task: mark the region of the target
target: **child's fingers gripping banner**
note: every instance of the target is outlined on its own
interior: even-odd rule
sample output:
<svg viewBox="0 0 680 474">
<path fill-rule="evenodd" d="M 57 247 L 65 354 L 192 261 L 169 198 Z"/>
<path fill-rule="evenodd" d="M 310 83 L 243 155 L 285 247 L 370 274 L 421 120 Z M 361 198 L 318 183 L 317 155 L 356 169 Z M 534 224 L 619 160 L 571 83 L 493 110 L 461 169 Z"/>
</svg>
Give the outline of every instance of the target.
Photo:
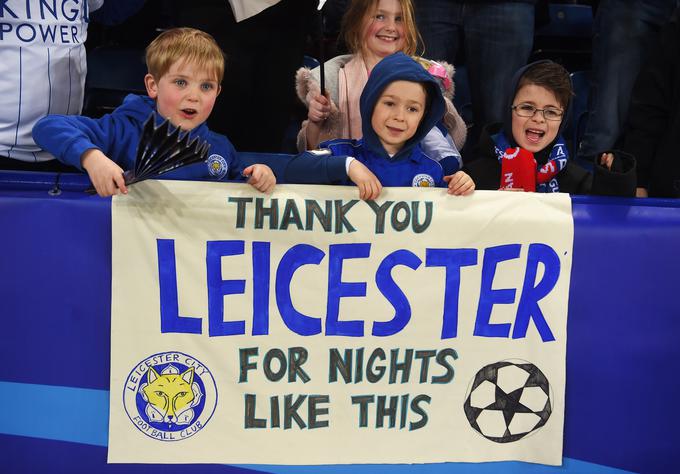
<svg viewBox="0 0 680 474">
<path fill-rule="evenodd" d="M 377 201 L 358 201 L 356 187 L 279 186 L 272 195 L 262 195 L 241 184 L 152 181 L 135 185 L 127 196 L 114 198 L 112 206 L 113 238 L 112 341 L 109 461 L 131 463 L 231 463 L 306 464 L 468 462 L 512 460 L 561 465 L 564 410 L 566 324 L 573 237 L 570 197 L 527 193 L 476 192 L 470 197 L 451 197 L 443 189 L 387 188 Z"/>
</svg>

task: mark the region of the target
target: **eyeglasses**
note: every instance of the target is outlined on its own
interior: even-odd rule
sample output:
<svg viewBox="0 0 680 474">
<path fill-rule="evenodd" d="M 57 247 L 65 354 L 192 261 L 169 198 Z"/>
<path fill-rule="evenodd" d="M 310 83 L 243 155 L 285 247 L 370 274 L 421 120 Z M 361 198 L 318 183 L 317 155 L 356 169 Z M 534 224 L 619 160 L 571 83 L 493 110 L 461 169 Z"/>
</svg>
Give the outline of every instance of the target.
<svg viewBox="0 0 680 474">
<path fill-rule="evenodd" d="M 551 107 L 540 109 L 536 107 L 531 104 L 525 103 L 521 103 L 510 108 L 516 112 L 518 116 L 525 117 L 533 117 L 536 112 L 541 112 L 545 120 L 556 121 L 561 120 L 563 115 L 563 111 L 559 109 Z"/>
</svg>

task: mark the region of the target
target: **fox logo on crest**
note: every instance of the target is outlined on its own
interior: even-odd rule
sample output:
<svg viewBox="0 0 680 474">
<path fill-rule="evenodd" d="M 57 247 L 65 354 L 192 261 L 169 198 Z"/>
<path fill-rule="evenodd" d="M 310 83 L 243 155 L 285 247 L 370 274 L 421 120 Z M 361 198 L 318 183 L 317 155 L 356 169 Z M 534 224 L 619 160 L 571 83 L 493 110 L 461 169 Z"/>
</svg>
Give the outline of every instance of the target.
<svg viewBox="0 0 680 474">
<path fill-rule="evenodd" d="M 135 427 L 148 436 L 163 441 L 174 441 L 188 438 L 199 432 L 211 418 L 216 407 L 217 397 L 216 383 L 209 369 L 195 358 L 183 353 L 174 351 L 155 354 L 139 362 L 132 370 L 126 379 L 123 391 L 123 403 L 125 411 Z"/>
<path fill-rule="evenodd" d="M 207 159 L 207 164 L 210 175 L 218 179 L 222 179 L 227 174 L 229 166 L 225 158 L 220 155 L 216 154 L 211 154 Z"/>
<path fill-rule="evenodd" d="M 435 182 L 433 177 L 428 174 L 420 173 L 415 176 L 412 181 L 412 187 L 435 187 Z"/>
<path fill-rule="evenodd" d="M 178 369 L 169 364 L 159 375 L 153 367 L 149 367 L 148 383 L 142 385 L 139 390 L 147 404 L 145 412 L 150 421 L 164 422 L 170 424 L 186 425 L 190 424 L 194 417 L 194 412 L 192 408 L 199 404 L 203 395 L 198 384 L 193 382 L 195 372 L 193 367 L 180 374 Z"/>
</svg>

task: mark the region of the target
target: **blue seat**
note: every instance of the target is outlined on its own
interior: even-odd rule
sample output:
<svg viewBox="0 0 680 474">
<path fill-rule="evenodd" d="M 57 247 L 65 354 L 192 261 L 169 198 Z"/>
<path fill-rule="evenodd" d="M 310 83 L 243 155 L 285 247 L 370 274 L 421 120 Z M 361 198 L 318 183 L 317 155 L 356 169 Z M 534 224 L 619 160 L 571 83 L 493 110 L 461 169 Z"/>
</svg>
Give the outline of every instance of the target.
<svg viewBox="0 0 680 474">
<path fill-rule="evenodd" d="M 99 117 L 110 112 L 121 104 L 126 95 L 132 93 L 146 95 L 144 77 L 147 72 L 144 50 L 135 48 L 126 48 L 115 46 L 101 46 L 88 52 L 87 58 L 88 66 L 88 72 L 86 80 L 83 114 L 92 117 Z"/>
<path fill-rule="evenodd" d="M 593 14 L 591 5 L 569 4 L 563 4 L 549 3 L 549 23 L 538 29 L 535 34 L 539 36 L 566 37 L 575 37 L 588 38 L 592 35 Z"/>
<path fill-rule="evenodd" d="M 592 7 L 588 5 L 549 3 L 549 23 L 535 30 L 534 41 L 534 50 L 530 57 L 530 62 L 545 59 L 549 59 L 559 62 L 570 70 L 582 70 L 590 67 L 592 51 L 592 39 L 593 17 Z"/>
</svg>

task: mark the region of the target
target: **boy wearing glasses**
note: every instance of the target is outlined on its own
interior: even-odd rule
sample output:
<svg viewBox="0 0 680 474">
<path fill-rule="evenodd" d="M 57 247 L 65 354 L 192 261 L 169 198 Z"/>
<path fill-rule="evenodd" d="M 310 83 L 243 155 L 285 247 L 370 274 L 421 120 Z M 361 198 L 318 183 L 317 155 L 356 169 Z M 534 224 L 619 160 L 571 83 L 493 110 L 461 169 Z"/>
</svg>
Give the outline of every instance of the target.
<svg viewBox="0 0 680 474">
<path fill-rule="evenodd" d="M 545 60 L 526 65 L 516 73 L 511 84 L 505 119 L 503 123 L 489 125 L 483 130 L 478 147 L 477 158 L 468 162 L 464 169 L 474 181 L 477 189 L 496 190 L 518 190 L 544 192 L 565 192 L 573 194 L 597 194 L 627 196 L 635 196 L 635 162 L 631 156 L 621 152 L 607 151 L 600 154 L 592 174 L 571 161 L 565 142 L 561 135 L 573 93 L 569 73 L 559 64 Z M 507 179 L 512 173 L 521 174 L 522 180 Z"/>
</svg>

